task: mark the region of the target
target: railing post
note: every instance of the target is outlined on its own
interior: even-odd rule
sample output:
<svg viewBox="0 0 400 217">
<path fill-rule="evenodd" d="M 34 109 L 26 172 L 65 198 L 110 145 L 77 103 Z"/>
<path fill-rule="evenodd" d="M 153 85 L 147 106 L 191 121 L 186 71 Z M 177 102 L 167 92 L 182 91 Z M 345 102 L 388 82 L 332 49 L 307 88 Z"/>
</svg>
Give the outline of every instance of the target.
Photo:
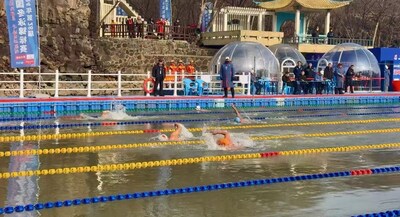
<svg viewBox="0 0 400 217">
<path fill-rule="evenodd" d="M 147 90 L 151 89 L 150 88 L 150 84 L 151 83 L 147 82 Z M 147 71 L 147 77 L 149 80 L 150 76 L 150 71 Z M 150 95 L 150 93 L 146 93 L 146 96 L 149 97 Z M 155 90 L 158 88 L 155 86 L 154 89 Z"/>
<path fill-rule="evenodd" d="M 56 70 L 55 75 L 55 92 L 54 97 L 57 97 L 55 98 L 59 97 L 59 70 Z"/>
<path fill-rule="evenodd" d="M 92 72 L 90 69 L 88 72 L 87 90 L 87 97 L 91 97 L 92 81 Z"/>
<path fill-rule="evenodd" d="M 118 71 L 118 87 L 117 94 L 118 92 L 118 97 L 122 97 L 122 76 L 121 71 Z"/>
<path fill-rule="evenodd" d="M 248 91 L 247 95 L 250 96 L 251 94 L 251 84 L 252 80 L 251 82 L 251 76 L 252 76 L 250 72 L 248 75 Z"/>
<path fill-rule="evenodd" d="M 178 74 L 177 71 L 174 75 L 174 85 L 173 96 L 177 96 L 177 80 Z"/>
<path fill-rule="evenodd" d="M 20 71 L 20 93 L 19 98 L 24 98 L 24 71 L 22 68 Z"/>
</svg>

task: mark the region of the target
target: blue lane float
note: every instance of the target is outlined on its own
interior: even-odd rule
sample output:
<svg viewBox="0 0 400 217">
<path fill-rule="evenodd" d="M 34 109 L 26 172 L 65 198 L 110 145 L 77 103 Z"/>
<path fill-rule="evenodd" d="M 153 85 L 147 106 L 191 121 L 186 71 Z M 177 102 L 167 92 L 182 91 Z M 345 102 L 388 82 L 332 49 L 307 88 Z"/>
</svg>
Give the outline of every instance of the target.
<svg viewBox="0 0 400 217">
<path fill-rule="evenodd" d="M 261 179 L 226 183 L 205 185 L 171 189 L 165 189 L 145 192 L 141 192 L 103 196 L 99 196 L 88 198 L 80 198 L 69 200 L 22 205 L 19 205 L 0 208 L 0 214 L 9 214 L 43 210 L 44 209 L 49 209 L 63 207 L 69 207 L 117 201 L 136 199 L 155 197 L 168 196 L 183 194 L 197 193 L 239 188 L 248 187 L 267 185 L 273 184 L 294 182 L 344 177 L 359 176 L 353 171 L 342 171 L 340 172 L 336 172 L 317 174 L 313 174 L 297 176 L 293 176 L 274 178 Z M 400 173 L 400 166 L 395 166 L 393 167 L 389 167 L 369 169 L 362 169 L 365 171 L 369 171 L 369 173 L 362 174 L 364 175 L 396 173 Z"/>
<path fill-rule="evenodd" d="M 111 98 L 104 100 L 97 100 L 89 98 L 86 100 L 74 100 L 73 98 L 64 101 L 42 102 L 32 101 L 28 102 L 8 103 L 0 103 L 0 112 L 16 113 L 17 112 L 49 112 L 53 111 L 62 112 L 76 112 L 88 110 L 106 110 L 110 109 L 112 103 L 123 103 L 128 110 L 143 110 L 166 109 L 170 110 L 183 109 L 188 109 L 195 108 L 197 104 L 204 108 L 224 108 L 234 103 L 239 107 L 282 107 L 305 106 L 348 105 L 377 104 L 400 103 L 400 97 L 395 95 L 375 96 L 371 95 L 369 96 L 336 96 L 314 97 L 309 97 L 281 98 L 278 96 L 275 98 L 256 98 L 218 99 L 214 98 L 206 99 L 202 98 L 196 99 L 191 98 L 185 99 L 184 98 L 165 100 L 166 99 L 157 99 L 147 100 L 147 98 L 131 100 L 120 100 Z"/>
<path fill-rule="evenodd" d="M 231 121 L 233 118 L 212 118 L 210 119 L 190 119 L 168 120 L 140 121 L 132 121 L 122 122 L 108 121 L 92 123 L 76 123 L 54 124 L 41 125 L 7 126 L 0 126 L 0 131 L 11 131 L 20 130 L 51 129 L 60 128 L 58 129 L 81 127 L 93 127 L 116 126 L 138 125 L 149 124 L 177 123 L 205 122 L 226 121 Z M 254 117 L 250 119 L 255 120 L 262 121 L 265 120 L 285 117 L 288 118 L 307 118 L 324 117 L 347 116 L 360 116 L 377 115 L 400 114 L 400 112 L 375 112 L 371 113 L 345 113 L 329 114 L 307 115 L 279 116 L 281 117 Z M 31 121 L 29 117 L 24 121 Z"/>
<path fill-rule="evenodd" d="M 363 214 L 359 215 L 351 216 L 354 217 L 396 217 L 400 216 L 400 209 L 398 210 L 394 210 L 382 212 L 376 213 Z"/>
</svg>

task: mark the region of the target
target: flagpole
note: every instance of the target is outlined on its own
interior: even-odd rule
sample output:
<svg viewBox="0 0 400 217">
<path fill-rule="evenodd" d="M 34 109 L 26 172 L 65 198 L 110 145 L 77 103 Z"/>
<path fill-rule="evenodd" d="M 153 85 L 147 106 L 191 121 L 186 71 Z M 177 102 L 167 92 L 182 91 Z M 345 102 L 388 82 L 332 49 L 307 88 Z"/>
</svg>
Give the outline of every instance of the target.
<svg viewBox="0 0 400 217">
<path fill-rule="evenodd" d="M 40 27 L 39 10 L 39 0 L 33 0 L 35 1 L 36 9 L 36 15 L 37 27 L 37 31 L 38 49 L 38 94 L 41 94 L 41 80 L 42 82 L 41 73 L 41 51 L 40 34 Z"/>
</svg>

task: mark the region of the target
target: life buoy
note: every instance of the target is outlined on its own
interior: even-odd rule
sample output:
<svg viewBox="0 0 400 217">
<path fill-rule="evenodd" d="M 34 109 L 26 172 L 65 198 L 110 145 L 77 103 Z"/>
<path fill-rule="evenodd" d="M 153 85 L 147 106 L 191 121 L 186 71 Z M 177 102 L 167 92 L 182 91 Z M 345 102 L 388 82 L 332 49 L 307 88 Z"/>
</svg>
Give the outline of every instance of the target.
<svg viewBox="0 0 400 217">
<path fill-rule="evenodd" d="M 145 78 L 143 85 L 143 89 L 145 92 L 150 94 L 154 92 L 154 90 L 155 82 L 153 78 L 147 78 L 146 80 Z M 148 88 L 148 82 L 151 82 L 153 85 L 153 87 L 149 89 Z"/>
</svg>

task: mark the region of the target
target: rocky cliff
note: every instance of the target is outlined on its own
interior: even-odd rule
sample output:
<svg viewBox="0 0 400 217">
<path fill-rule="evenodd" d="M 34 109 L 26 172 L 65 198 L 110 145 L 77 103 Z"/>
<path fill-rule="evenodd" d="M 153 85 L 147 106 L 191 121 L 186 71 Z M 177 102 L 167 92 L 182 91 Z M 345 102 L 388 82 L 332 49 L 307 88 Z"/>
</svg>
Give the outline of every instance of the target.
<svg viewBox="0 0 400 217">
<path fill-rule="evenodd" d="M 98 27 L 96 1 L 82 0 L 39 0 L 39 14 L 41 49 L 41 60 L 42 72 L 53 72 L 58 69 L 61 72 L 77 72 L 81 73 L 90 70 L 101 73 L 115 72 L 121 70 L 126 73 L 143 73 L 150 69 L 151 67 L 158 58 L 163 58 L 167 61 L 171 59 L 194 60 L 199 70 L 206 70 L 209 61 L 216 51 L 212 49 L 201 49 L 186 42 L 160 41 L 154 40 L 101 38 L 97 37 Z M 0 71 L 10 71 L 8 37 L 7 31 L 0 31 Z M 0 1 L 0 26 L 6 26 L 6 19 L 3 2 L 4 1 Z M 36 71 L 36 69 L 28 69 L 28 71 Z"/>
</svg>

